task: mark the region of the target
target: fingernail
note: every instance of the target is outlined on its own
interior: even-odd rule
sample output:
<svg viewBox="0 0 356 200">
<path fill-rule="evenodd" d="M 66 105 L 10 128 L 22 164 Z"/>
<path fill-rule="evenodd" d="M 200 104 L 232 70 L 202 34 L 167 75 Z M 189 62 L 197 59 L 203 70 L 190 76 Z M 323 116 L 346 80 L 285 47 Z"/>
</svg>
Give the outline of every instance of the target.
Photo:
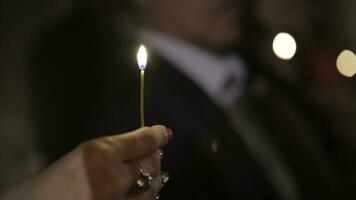
<svg viewBox="0 0 356 200">
<path fill-rule="evenodd" d="M 166 127 L 165 134 L 169 141 L 173 139 L 174 135 L 171 129 L 167 128 Z"/>
</svg>

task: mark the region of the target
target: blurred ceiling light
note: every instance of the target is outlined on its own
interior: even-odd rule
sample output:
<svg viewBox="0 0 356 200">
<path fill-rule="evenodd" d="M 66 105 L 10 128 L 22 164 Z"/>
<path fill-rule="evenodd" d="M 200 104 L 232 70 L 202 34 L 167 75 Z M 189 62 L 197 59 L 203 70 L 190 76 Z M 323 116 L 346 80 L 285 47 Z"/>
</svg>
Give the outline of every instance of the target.
<svg viewBox="0 0 356 200">
<path fill-rule="evenodd" d="M 353 77 L 356 73 L 356 56 L 352 51 L 348 50 L 343 50 L 345 51 L 341 52 L 336 61 L 338 71 L 344 76 L 349 77 Z"/>
<path fill-rule="evenodd" d="M 283 33 L 278 33 L 276 37 L 274 38 L 273 43 L 273 50 L 277 57 L 284 60 L 289 60 L 293 58 L 295 54 L 297 49 L 297 45 L 295 40 L 291 34 L 282 32 Z"/>
</svg>

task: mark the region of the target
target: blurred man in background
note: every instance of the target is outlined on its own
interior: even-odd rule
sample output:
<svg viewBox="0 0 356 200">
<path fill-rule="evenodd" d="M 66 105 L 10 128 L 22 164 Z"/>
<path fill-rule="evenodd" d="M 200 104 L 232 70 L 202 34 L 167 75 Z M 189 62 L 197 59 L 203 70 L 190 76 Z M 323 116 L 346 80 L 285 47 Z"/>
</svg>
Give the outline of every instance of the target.
<svg viewBox="0 0 356 200">
<path fill-rule="evenodd" d="M 138 103 L 139 74 L 136 67 L 135 52 L 139 43 L 146 43 L 150 51 L 146 80 L 146 115 L 148 124 L 162 122 L 175 129 L 176 139 L 166 151 L 170 156 L 163 165 L 172 173 L 172 180 L 163 193 L 161 198 L 174 199 L 332 199 L 346 197 L 350 195 L 338 178 L 326 151 L 321 132 L 330 131 L 322 122 L 311 119 L 313 110 L 308 110 L 296 97 L 290 87 L 261 65 L 255 57 L 239 50 L 239 44 L 244 34 L 240 22 L 247 19 L 241 18 L 244 4 L 227 0 L 128 0 L 120 2 L 125 9 L 116 12 L 113 5 L 107 12 L 95 11 L 96 6 L 83 6 L 66 21 L 42 38 L 33 59 L 36 99 L 39 118 L 41 143 L 47 154 L 49 160 L 54 160 L 80 141 L 97 136 L 103 132 L 128 130 L 139 126 Z M 96 2 L 99 6 L 105 3 Z"/>
</svg>

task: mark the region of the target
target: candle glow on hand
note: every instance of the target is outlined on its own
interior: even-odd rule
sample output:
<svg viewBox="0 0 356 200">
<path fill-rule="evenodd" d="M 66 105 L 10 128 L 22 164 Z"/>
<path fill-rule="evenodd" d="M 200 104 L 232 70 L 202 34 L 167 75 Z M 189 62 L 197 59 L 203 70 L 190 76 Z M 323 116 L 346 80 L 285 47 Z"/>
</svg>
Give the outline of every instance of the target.
<svg viewBox="0 0 356 200">
<path fill-rule="evenodd" d="M 141 71 L 144 70 L 145 70 L 147 63 L 147 51 L 144 45 L 141 45 L 139 48 L 137 55 L 137 58 L 138 66 Z"/>
</svg>

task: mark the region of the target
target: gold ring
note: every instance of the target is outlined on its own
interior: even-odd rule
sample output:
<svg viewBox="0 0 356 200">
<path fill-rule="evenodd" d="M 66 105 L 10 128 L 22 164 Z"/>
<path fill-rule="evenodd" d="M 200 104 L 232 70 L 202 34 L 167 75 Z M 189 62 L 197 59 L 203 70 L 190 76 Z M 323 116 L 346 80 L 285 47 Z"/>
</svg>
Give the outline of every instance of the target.
<svg viewBox="0 0 356 200">
<path fill-rule="evenodd" d="M 145 171 L 139 164 L 140 169 L 139 170 L 140 174 L 140 178 L 136 181 L 135 186 L 133 186 L 132 191 L 132 193 L 136 195 L 140 195 L 146 192 L 150 189 L 151 189 L 152 182 L 154 178 L 154 177 L 149 174 L 150 173 L 145 172 Z"/>
</svg>

